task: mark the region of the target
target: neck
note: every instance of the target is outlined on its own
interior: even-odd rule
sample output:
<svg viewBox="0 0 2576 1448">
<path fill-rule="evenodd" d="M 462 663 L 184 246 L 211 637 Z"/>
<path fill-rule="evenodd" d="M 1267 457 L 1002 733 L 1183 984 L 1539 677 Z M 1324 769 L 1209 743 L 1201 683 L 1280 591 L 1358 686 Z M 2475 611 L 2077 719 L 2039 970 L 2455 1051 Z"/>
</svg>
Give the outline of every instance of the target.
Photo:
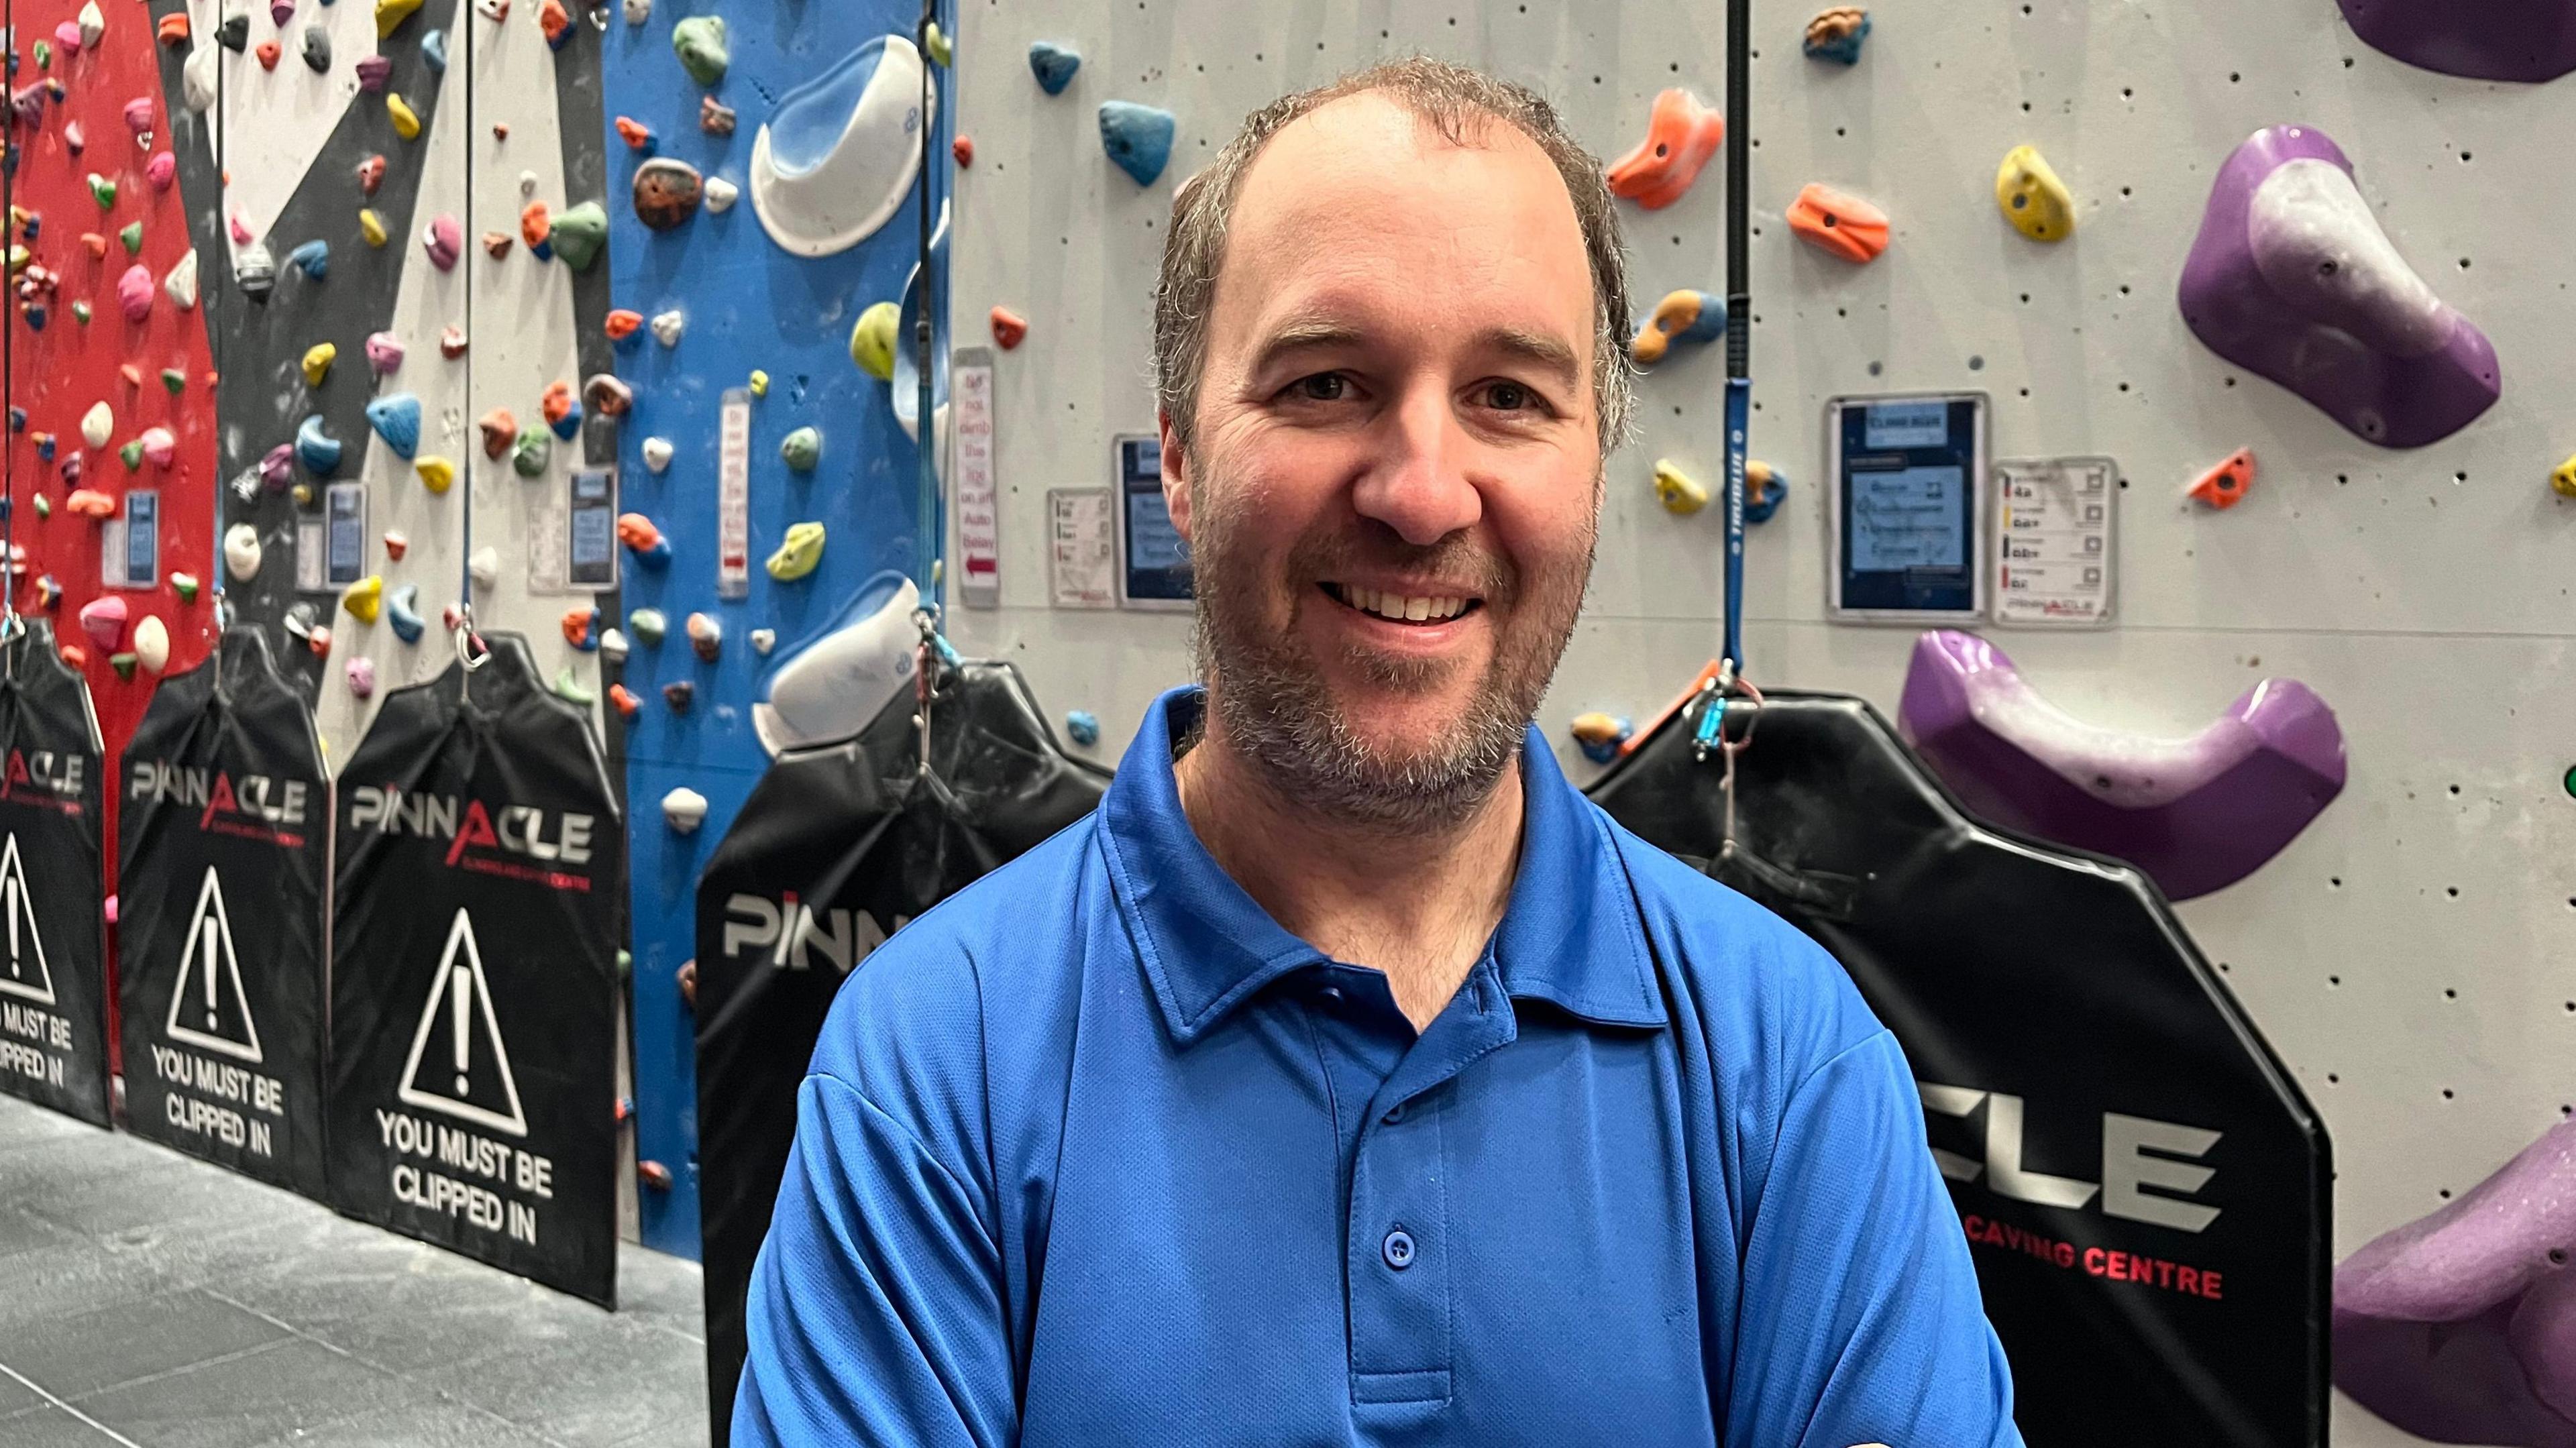
<svg viewBox="0 0 2576 1448">
<path fill-rule="evenodd" d="M 1280 925 L 1340 962 L 1382 969 L 1398 1006 L 1418 1030 L 1425 1029 L 1453 997 L 1503 916 L 1516 871 L 1525 801 L 1517 759 L 1483 801 L 1457 822 L 1391 831 L 1317 813 L 1274 786 L 1255 763 L 1231 746 L 1211 701 L 1204 714 L 1204 736 L 1174 767 L 1180 801 L 1194 832 L 1220 866 Z"/>
</svg>

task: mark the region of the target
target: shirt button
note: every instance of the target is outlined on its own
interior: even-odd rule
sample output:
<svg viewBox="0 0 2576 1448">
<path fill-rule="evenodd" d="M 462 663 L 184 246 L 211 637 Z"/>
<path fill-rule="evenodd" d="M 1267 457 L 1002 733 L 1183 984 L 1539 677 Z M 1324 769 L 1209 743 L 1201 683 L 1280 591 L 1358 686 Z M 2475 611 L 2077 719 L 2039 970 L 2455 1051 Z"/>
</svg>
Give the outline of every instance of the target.
<svg viewBox="0 0 2576 1448">
<path fill-rule="evenodd" d="M 1398 1103 L 1385 1112 L 1382 1118 L 1383 1124 L 1392 1125 L 1400 1123 L 1406 1114 L 1406 1108 L 1404 1104 Z"/>
<path fill-rule="evenodd" d="M 1415 1256 L 1416 1246 L 1413 1238 L 1401 1227 L 1388 1232 L 1382 1243 L 1382 1256 L 1391 1269 L 1401 1271 L 1409 1267 Z"/>
<path fill-rule="evenodd" d="M 1326 986 L 1320 990 L 1319 997 L 1327 1007 L 1338 1007 L 1343 999 L 1343 992 L 1336 986 Z"/>
</svg>

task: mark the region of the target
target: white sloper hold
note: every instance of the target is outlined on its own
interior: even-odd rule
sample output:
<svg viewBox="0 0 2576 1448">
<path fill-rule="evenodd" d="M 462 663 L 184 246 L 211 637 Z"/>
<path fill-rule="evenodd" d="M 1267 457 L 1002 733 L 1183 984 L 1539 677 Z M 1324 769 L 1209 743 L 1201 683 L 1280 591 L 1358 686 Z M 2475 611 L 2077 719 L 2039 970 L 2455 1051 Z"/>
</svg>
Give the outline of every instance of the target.
<svg viewBox="0 0 2576 1448">
<path fill-rule="evenodd" d="M 686 321 L 685 314 L 677 309 L 659 312 L 650 319 L 649 327 L 658 342 L 665 347 L 676 346 L 685 331 Z"/>
<path fill-rule="evenodd" d="M 703 189 L 703 205 L 710 214 L 722 214 L 730 210 L 740 196 L 739 186 L 722 176 L 708 176 L 705 181 Z"/>
<path fill-rule="evenodd" d="M 262 546 L 258 532 L 253 525 L 245 522 L 232 525 L 224 535 L 222 550 L 227 569 L 237 581 L 248 582 L 256 578 L 262 564 Z"/>
<path fill-rule="evenodd" d="M 210 110 L 216 103 L 221 47 L 215 43 L 199 44 L 190 54 L 182 67 L 183 99 L 189 111 L 202 114 Z"/>
<path fill-rule="evenodd" d="M 84 441 L 92 450 L 105 447 L 113 434 L 114 418 L 112 410 L 105 401 L 98 401 L 84 413 L 80 423 L 80 428 Z"/>
<path fill-rule="evenodd" d="M 488 589 L 494 586 L 498 578 L 499 556 L 496 548 L 487 544 L 474 550 L 468 557 L 468 573 L 478 588 Z"/>
<path fill-rule="evenodd" d="M 83 48 L 87 50 L 95 50 L 103 36 L 105 28 L 104 14 L 96 0 L 87 0 L 78 13 L 76 24 Z"/>
<path fill-rule="evenodd" d="M 166 625 L 158 615 L 147 614 L 134 629 L 133 648 L 139 663 L 146 672 L 157 675 L 168 665 L 171 643 Z"/>
<path fill-rule="evenodd" d="M 709 807 L 709 801 L 700 793 L 684 785 L 671 790 L 662 798 L 661 807 L 667 822 L 674 831 L 684 835 L 693 834 L 703 821 Z"/>
<path fill-rule="evenodd" d="M 644 439 L 641 445 L 642 458 L 649 470 L 656 474 L 664 472 L 672 460 L 674 453 L 674 444 L 667 437 L 651 436 Z"/>
<path fill-rule="evenodd" d="M 179 260 L 164 279 L 164 290 L 174 305 L 181 311 L 192 310 L 197 303 L 199 290 L 199 266 L 197 252 L 192 247 Z"/>
</svg>

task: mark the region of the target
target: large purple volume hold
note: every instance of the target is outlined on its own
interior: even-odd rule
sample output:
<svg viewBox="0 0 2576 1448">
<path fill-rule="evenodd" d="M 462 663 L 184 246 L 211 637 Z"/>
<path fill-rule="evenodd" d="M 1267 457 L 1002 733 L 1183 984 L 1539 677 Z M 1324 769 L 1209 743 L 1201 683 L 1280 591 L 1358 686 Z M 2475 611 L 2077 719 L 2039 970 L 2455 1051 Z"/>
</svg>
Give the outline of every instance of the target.
<svg viewBox="0 0 2576 1448">
<path fill-rule="evenodd" d="M 2484 412 L 2500 394 L 2500 369 L 2489 339 L 2407 267 L 2352 182 L 2352 165 L 2332 140 L 2310 126 L 2275 126 L 2257 132 L 2233 152 L 2218 174 L 2178 289 L 2186 324 L 2213 351 L 2292 390 L 2368 441 L 2392 448 L 2419 447 L 2450 435 Z"/>
<path fill-rule="evenodd" d="M 2266 680 L 2238 699 L 2225 716 L 2186 740 L 2152 739 L 2084 724 L 2037 696 L 2002 652 L 1972 635 L 1940 630 L 1919 637 L 1898 713 L 1900 733 L 1972 813 L 2013 830 L 2131 862 L 2175 900 L 2211 893 L 2247 875 L 2284 847 L 2340 792 L 2346 778 L 2342 739 L 2331 710 L 2313 692 L 2295 681 Z"/>
<path fill-rule="evenodd" d="M 2346 1394 L 2396 1426 L 2435 1442 L 2545 1448 L 2576 1448 L 2576 1122 L 2561 1122 L 2492 1176 L 2438 1211 L 2376 1238 L 2349 1257 L 2334 1273 L 2333 1333 L 2335 1381 Z"/>
<path fill-rule="evenodd" d="M 2477 79 L 2543 83 L 2576 69 L 2576 0 L 2339 0 L 2345 17 L 2361 40 L 2401 61 L 2434 71 Z"/>
</svg>

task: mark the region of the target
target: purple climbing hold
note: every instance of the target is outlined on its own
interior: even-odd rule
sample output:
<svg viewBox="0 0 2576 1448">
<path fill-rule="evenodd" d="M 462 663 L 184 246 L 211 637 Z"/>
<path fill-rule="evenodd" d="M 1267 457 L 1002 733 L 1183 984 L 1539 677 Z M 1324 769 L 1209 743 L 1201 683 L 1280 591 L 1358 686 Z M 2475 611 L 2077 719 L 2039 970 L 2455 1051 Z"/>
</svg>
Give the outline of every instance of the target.
<svg viewBox="0 0 2576 1448">
<path fill-rule="evenodd" d="M 2342 12 L 2358 38 L 2407 64 L 2458 76 L 2489 80 L 2545 82 L 2576 69 L 2576 0 L 2340 0 Z"/>
<path fill-rule="evenodd" d="M 292 480 L 292 468 L 294 449 L 292 443 L 281 443 L 272 448 L 263 458 L 259 470 L 260 481 L 272 492 L 283 492 Z"/>
<path fill-rule="evenodd" d="M 2134 863 L 2176 901 L 2207 894 L 2243 878 L 2287 845 L 2340 792 L 2345 780 L 2344 744 L 2331 709 L 2307 687 L 2291 680 L 2264 680 L 2236 701 L 2227 714 L 2188 739 L 2145 738 L 2084 724 L 2039 697 L 2003 653 L 1982 639 L 1950 630 L 1924 633 L 1916 644 L 1900 704 L 1899 732 L 1972 812 L 1999 825 Z"/>
<path fill-rule="evenodd" d="M 2217 354 L 2288 387 L 2366 440 L 2391 448 L 2419 447 L 2450 435 L 2483 413 L 2500 395 L 2500 372 L 2494 348 L 2480 330 L 2434 294 L 2397 253 L 2353 183 L 2351 164 L 2334 142 L 2311 126 L 2276 126 L 2254 133 L 2221 167 L 2179 286 L 2180 307 L 2192 331 Z"/>
<path fill-rule="evenodd" d="M 2408 1433 L 2438 1442 L 2576 1448 L 2576 1211 L 2576 1122 L 2562 1121 L 2491 1176 L 2431 1214 L 2383 1234 L 2353 1253 L 2333 1274 L 2334 1382 L 2357 1402 Z"/>
<path fill-rule="evenodd" d="M 380 92 L 386 88 L 392 67 L 391 59 L 381 54 L 372 54 L 359 60 L 355 68 L 361 89 L 370 92 Z"/>
</svg>

